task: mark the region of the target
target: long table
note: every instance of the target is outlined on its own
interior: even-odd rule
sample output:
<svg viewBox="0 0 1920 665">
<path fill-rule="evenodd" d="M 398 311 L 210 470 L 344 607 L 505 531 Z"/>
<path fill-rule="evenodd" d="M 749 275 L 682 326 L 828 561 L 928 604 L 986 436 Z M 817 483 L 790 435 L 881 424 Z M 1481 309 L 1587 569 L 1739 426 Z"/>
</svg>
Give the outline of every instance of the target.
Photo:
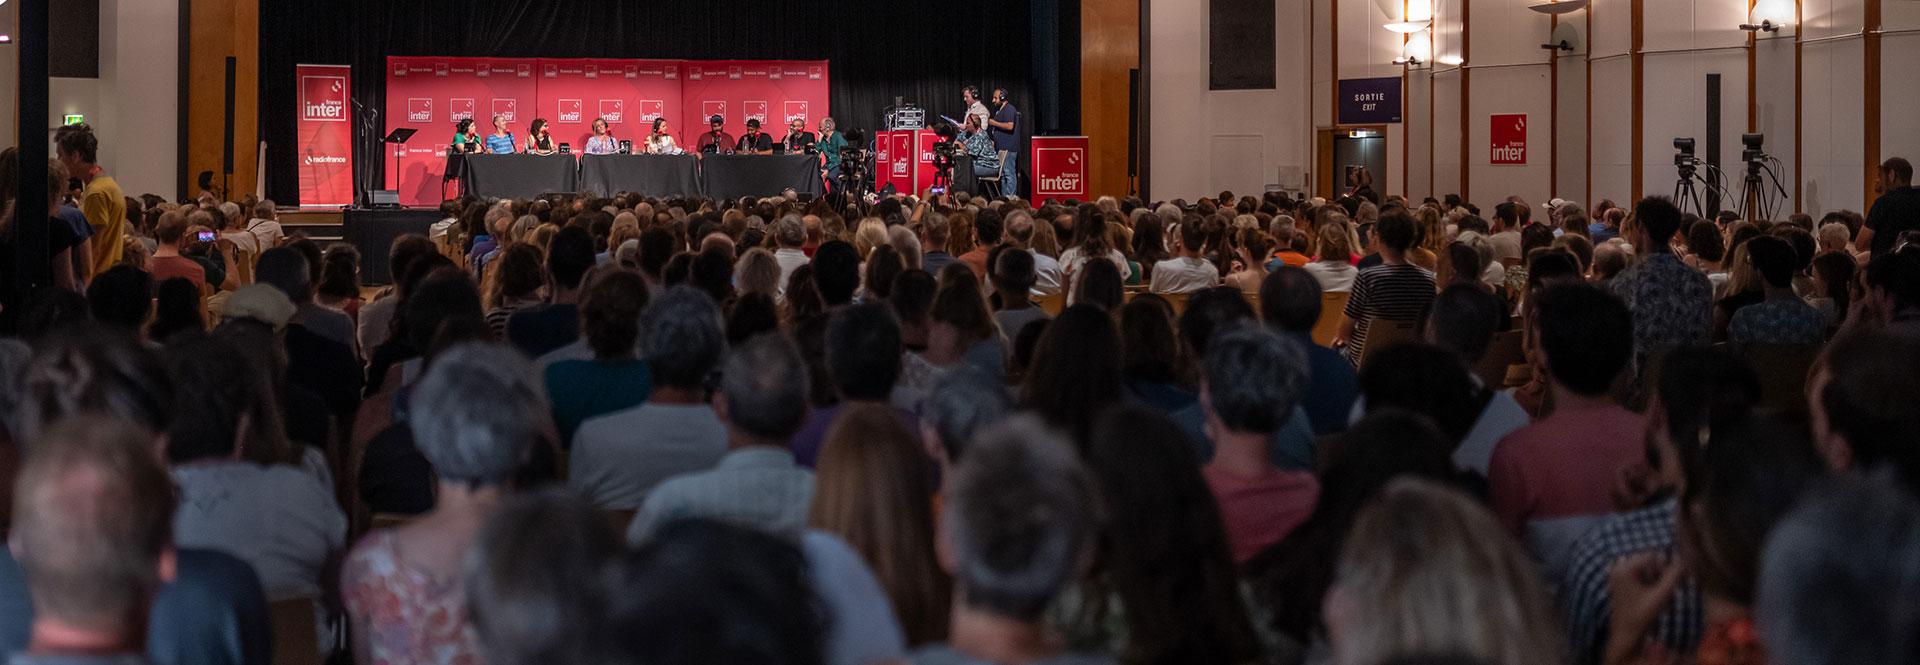
<svg viewBox="0 0 1920 665">
<path fill-rule="evenodd" d="M 759 197 L 776 195 L 791 187 L 799 194 L 817 196 L 823 194 L 824 187 L 820 172 L 820 158 L 816 155 L 770 155 L 708 154 L 701 159 L 701 170 L 704 193 L 709 197 L 717 199 L 733 199 L 750 196 Z"/>
<path fill-rule="evenodd" d="M 693 155 L 614 154 L 604 155 L 589 155 L 582 156 L 579 184 L 583 190 L 598 196 L 609 196 L 622 192 L 632 192 L 657 197 L 683 197 L 698 196 L 701 192 L 697 160 Z"/>
<path fill-rule="evenodd" d="M 705 196 L 721 199 L 774 196 L 789 188 L 800 194 L 819 196 L 825 193 L 818 155 L 770 155 L 710 154 L 697 158 L 693 155 L 583 155 L 577 161 L 573 155 L 475 154 L 457 158 L 463 164 L 455 165 L 465 192 L 484 198 L 533 198 L 551 192 L 587 192 L 605 197 L 620 192 L 634 192 L 656 197 Z"/>
<path fill-rule="evenodd" d="M 544 156 L 523 154 L 475 154 L 464 157 L 463 191 L 485 198 L 534 198 L 550 192 L 577 192 L 576 183 L 578 164 L 572 155 L 556 155 Z"/>
</svg>

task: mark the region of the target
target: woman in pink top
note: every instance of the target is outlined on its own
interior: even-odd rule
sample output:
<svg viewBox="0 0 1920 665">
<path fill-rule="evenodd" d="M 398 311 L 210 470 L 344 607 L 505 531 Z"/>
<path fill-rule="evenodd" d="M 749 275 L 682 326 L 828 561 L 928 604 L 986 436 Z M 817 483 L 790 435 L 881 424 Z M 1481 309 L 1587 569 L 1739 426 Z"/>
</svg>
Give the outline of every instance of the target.
<svg viewBox="0 0 1920 665">
<path fill-rule="evenodd" d="M 467 620 L 461 573 L 466 556 L 487 517 L 510 490 L 511 480 L 535 443 L 550 427 L 546 402 L 526 359 L 498 344 L 469 344 L 441 354 L 413 390 L 409 421 L 416 445 L 439 477 L 434 509 L 403 526 L 375 531 L 362 540 L 347 557 L 342 570 L 342 597 L 351 621 L 356 662 L 372 665 L 392 663 L 484 663 Z"/>
</svg>

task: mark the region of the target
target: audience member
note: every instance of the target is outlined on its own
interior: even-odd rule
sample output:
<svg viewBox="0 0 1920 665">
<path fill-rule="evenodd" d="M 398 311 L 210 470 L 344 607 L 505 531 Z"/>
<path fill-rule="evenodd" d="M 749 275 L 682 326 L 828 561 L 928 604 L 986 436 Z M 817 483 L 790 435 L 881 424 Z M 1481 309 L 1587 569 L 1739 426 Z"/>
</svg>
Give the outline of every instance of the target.
<svg viewBox="0 0 1920 665">
<path fill-rule="evenodd" d="M 797 534 L 805 527 L 815 481 L 809 469 L 796 465 L 789 441 L 806 420 L 807 369 L 796 348 L 785 338 L 761 335 L 730 354 L 720 369 L 719 385 L 712 398 L 712 409 L 726 425 L 726 454 L 709 470 L 690 472 L 666 480 L 648 494 L 628 531 L 629 542 L 640 542 L 659 525 L 671 519 L 690 517 L 714 519 L 782 534 Z"/>
<path fill-rule="evenodd" d="M 1627 238 L 1641 259 L 1637 264 L 1616 276 L 1609 284 L 1610 290 L 1621 298 L 1632 313 L 1633 346 L 1636 356 L 1643 361 L 1650 356 L 1679 346 L 1709 342 L 1713 288 L 1707 277 L 1684 263 L 1673 253 L 1670 243 L 1681 228 L 1681 211 L 1668 199 L 1658 196 L 1645 198 L 1634 207 L 1634 221 L 1628 228 Z"/>
<path fill-rule="evenodd" d="M 1314 435 L 1324 435 L 1345 430 L 1351 408 L 1358 391 L 1354 366 L 1336 351 L 1313 343 L 1312 331 L 1323 315 L 1320 283 L 1311 271 L 1291 266 L 1284 266 L 1275 270 L 1264 279 L 1259 290 L 1260 315 L 1269 328 L 1291 338 L 1307 354 L 1309 385 L 1301 404 L 1310 420 Z"/>
<path fill-rule="evenodd" d="M 911 647 L 946 639 L 951 598 L 951 581 L 935 560 L 933 526 L 927 516 L 934 515 L 933 486 L 925 449 L 890 408 L 867 402 L 849 407 L 836 418 L 817 463 L 815 488 L 807 526 L 833 534 L 848 542 L 877 575 L 890 600 Z"/>
<path fill-rule="evenodd" d="M 1795 259 L 1793 250 L 1787 241 L 1771 236 L 1760 236 L 1742 245 L 1754 267 L 1763 280 L 1764 301 L 1741 308 L 1732 317 L 1728 331 L 1728 341 L 1737 344 L 1772 345 L 1816 345 L 1824 340 L 1828 317 L 1796 295 L 1793 285 Z"/>
<path fill-rule="evenodd" d="M 814 409 L 798 433 L 791 437 L 791 448 L 799 464 L 811 468 L 819 457 L 828 431 L 840 412 L 849 404 L 861 402 L 888 403 L 902 372 L 902 341 L 900 325 L 885 305 L 869 303 L 841 308 L 833 312 L 826 323 L 824 350 L 825 367 L 838 401 Z M 914 423 L 910 414 L 899 413 L 906 422 Z M 917 431 L 917 423 L 908 428 Z"/>
<path fill-rule="evenodd" d="M 1427 342 L 1455 354 L 1469 367 L 1478 367 L 1495 337 L 1507 323 L 1503 302 L 1484 289 L 1475 284 L 1457 284 L 1445 288 L 1437 296 L 1424 323 L 1424 337 Z M 1531 418 L 1510 392 L 1486 384 L 1482 377 L 1470 372 L 1467 377 L 1474 383 L 1468 392 L 1476 406 L 1467 407 L 1475 416 L 1470 429 L 1460 438 L 1453 459 L 1459 468 L 1486 476 L 1496 443 L 1502 438 L 1528 424 Z"/>
<path fill-rule="evenodd" d="M 1204 226 L 1198 219 L 1189 219 L 1178 227 L 1179 242 L 1176 256 L 1157 263 L 1149 290 L 1154 293 L 1171 294 L 1187 294 L 1219 284 L 1221 279 L 1219 269 L 1211 262 L 1200 257 L 1206 234 Z"/>
<path fill-rule="evenodd" d="M 1327 633 L 1335 663 L 1360 665 L 1420 653 L 1458 654 L 1501 665 L 1522 665 L 1558 662 L 1562 654 L 1558 630 L 1547 610 L 1548 597 L 1534 567 L 1519 547 L 1503 535 L 1493 515 L 1461 493 L 1422 480 L 1404 479 L 1391 483 L 1374 504 L 1359 514 L 1341 553 L 1338 573 L 1326 600 Z"/>
<path fill-rule="evenodd" d="M 1769 662 L 1815 665 L 1894 664 L 1920 661 L 1920 595 L 1912 591 L 1920 586 L 1920 501 L 1886 473 L 1851 479 L 1813 493 L 1774 525 L 1764 545 L 1754 610 L 1755 625 Z"/>
<path fill-rule="evenodd" d="M 1271 332 L 1251 328 L 1226 331 L 1208 344 L 1199 395 L 1215 454 L 1201 471 L 1221 508 L 1235 563 L 1247 561 L 1262 548 L 1277 542 L 1307 518 L 1319 491 L 1318 481 L 1308 472 L 1284 470 L 1273 465 L 1267 444 L 1288 420 L 1307 388 L 1307 361 L 1298 344 Z"/>
<path fill-rule="evenodd" d="M 1415 240 L 1415 222 L 1404 209 L 1394 209 L 1383 215 L 1375 230 L 1378 237 L 1382 265 L 1363 269 L 1355 278 L 1351 295 L 1345 307 L 1341 329 L 1334 342 L 1335 347 L 1344 347 L 1348 359 L 1357 366 L 1364 354 L 1368 332 L 1378 323 L 1416 321 L 1432 301 L 1436 288 L 1434 273 L 1406 262 L 1405 253 Z"/>
<path fill-rule="evenodd" d="M 1565 577 L 1576 539 L 1611 511 L 1611 492 L 1618 471 L 1636 458 L 1644 430 L 1643 417 L 1616 404 L 1609 391 L 1631 361 L 1632 321 L 1625 306 L 1615 297 L 1595 287 L 1571 283 L 1550 288 L 1537 301 L 1538 323 L 1534 334 L 1551 378 L 1555 404 L 1554 413 L 1501 439 L 1494 449 L 1488 473 L 1490 505 L 1508 531 L 1522 538 L 1530 552 L 1545 564 L 1548 581 L 1555 584 Z"/>
<path fill-rule="evenodd" d="M 442 661 L 479 658 L 483 652 L 474 640 L 460 578 L 465 557 L 486 522 L 510 490 L 515 475 L 550 427 L 544 400 L 527 362 L 502 344 L 466 344 L 440 355 L 412 392 L 407 422 L 418 450 L 432 465 L 436 480 L 433 509 L 400 527 L 373 531 L 351 550 L 341 568 L 341 598 L 349 616 L 355 659 L 367 662 Z"/>
<path fill-rule="evenodd" d="M 568 486 L 602 509 L 638 510 L 653 490 L 668 478 L 714 467 L 726 453 L 727 429 L 706 398 L 709 377 L 725 354 L 725 340 L 717 308 L 703 293 L 687 287 L 671 287 L 639 314 L 638 343 L 650 375 L 651 391 L 643 404 L 583 421 L 574 435 L 569 462 Z"/>
<path fill-rule="evenodd" d="M 432 616 L 450 620 L 433 627 L 465 631 L 457 635 L 464 653 L 496 665 L 532 665 L 550 663 L 622 662 L 610 647 L 636 627 L 616 624 L 613 608 L 622 586 L 617 572 L 624 549 L 602 515 L 577 497 L 556 492 L 538 492 L 515 496 L 495 496 L 484 515 L 469 516 L 464 531 L 471 543 L 464 556 L 452 559 L 460 577 L 435 590 L 453 603 Z M 426 660 L 448 660 L 448 650 L 427 653 Z M 455 626 L 451 619 L 465 617 Z"/>
<path fill-rule="evenodd" d="M 1051 662 L 1096 664 L 1117 662 L 1110 657 L 1065 654 L 1059 638 L 1048 627 L 1044 616 L 1057 597 L 1079 578 L 1096 543 L 1100 516 L 1098 487 L 1076 457 L 1069 442 L 1048 429 L 1038 417 L 1018 416 L 979 434 L 951 478 L 939 529 L 940 563 L 955 577 L 955 600 L 948 643 L 917 650 L 911 661 L 917 665 Z"/>
<path fill-rule="evenodd" d="M 530 357 L 537 357 L 579 339 L 580 316 L 577 305 L 585 275 L 595 264 L 592 238 L 585 229 L 575 226 L 560 230 L 548 248 L 546 261 L 547 303 L 518 309 L 507 320 L 505 340 Z"/>
<path fill-rule="evenodd" d="M 594 357 L 582 360 L 561 360 L 548 365 L 543 372 L 544 391 L 552 407 L 553 423 L 563 445 L 570 447 L 576 431 L 585 420 L 637 406 L 648 399 L 652 387 L 648 364 L 637 357 L 640 318 L 648 303 L 648 290 L 639 274 L 623 271 L 609 271 L 597 276 L 585 289 L 580 307 L 580 329 Z"/>
</svg>

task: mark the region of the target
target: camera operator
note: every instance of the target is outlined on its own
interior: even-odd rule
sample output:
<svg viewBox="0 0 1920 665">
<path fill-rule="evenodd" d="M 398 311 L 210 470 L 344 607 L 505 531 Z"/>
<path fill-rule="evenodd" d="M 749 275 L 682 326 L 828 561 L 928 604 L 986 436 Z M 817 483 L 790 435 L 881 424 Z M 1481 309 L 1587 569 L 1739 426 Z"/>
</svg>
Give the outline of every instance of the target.
<svg viewBox="0 0 1920 665">
<path fill-rule="evenodd" d="M 981 126 L 979 116 L 970 115 L 965 118 L 966 123 L 958 138 L 963 145 L 967 154 L 972 157 L 972 170 L 976 178 L 994 177 L 1000 175 L 1000 164 L 999 153 L 994 144 L 993 140 Z"/>
</svg>

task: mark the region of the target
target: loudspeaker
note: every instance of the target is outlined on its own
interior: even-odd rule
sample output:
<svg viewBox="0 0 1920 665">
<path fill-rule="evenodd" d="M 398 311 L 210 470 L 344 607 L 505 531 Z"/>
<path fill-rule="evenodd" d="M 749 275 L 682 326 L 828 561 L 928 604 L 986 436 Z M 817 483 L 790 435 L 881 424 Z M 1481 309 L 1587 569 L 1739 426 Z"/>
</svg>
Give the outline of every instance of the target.
<svg viewBox="0 0 1920 665">
<path fill-rule="evenodd" d="M 1706 116 L 1705 121 L 1706 131 L 1704 160 L 1717 171 L 1720 167 L 1721 119 L 1721 97 L 1722 75 L 1717 73 L 1709 73 L 1706 78 L 1705 103 Z M 1712 219 L 1721 209 L 1722 203 L 1719 190 L 1715 187 L 1710 186 L 1705 189 L 1705 215 Z"/>
<path fill-rule="evenodd" d="M 399 199 L 397 190 L 379 189 L 381 190 L 373 190 L 370 194 L 370 206 L 378 208 L 395 208 L 400 207 Z"/>
<path fill-rule="evenodd" d="M 1140 95 L 1141 70 L 1137 68 L 1129 69 L 1128 94 L 1127 174 L 1131 178 L 1137 176 L 1139 163 Z"/>
<path fill-rule="evenodd" d="M 230 56 L 225 59 L 224 118 L 224 130 L 222 147 L 223 163 L 223 174 L 230 175 L 234 173 L 235 93 L 237 59 Z"/>
</svg>

